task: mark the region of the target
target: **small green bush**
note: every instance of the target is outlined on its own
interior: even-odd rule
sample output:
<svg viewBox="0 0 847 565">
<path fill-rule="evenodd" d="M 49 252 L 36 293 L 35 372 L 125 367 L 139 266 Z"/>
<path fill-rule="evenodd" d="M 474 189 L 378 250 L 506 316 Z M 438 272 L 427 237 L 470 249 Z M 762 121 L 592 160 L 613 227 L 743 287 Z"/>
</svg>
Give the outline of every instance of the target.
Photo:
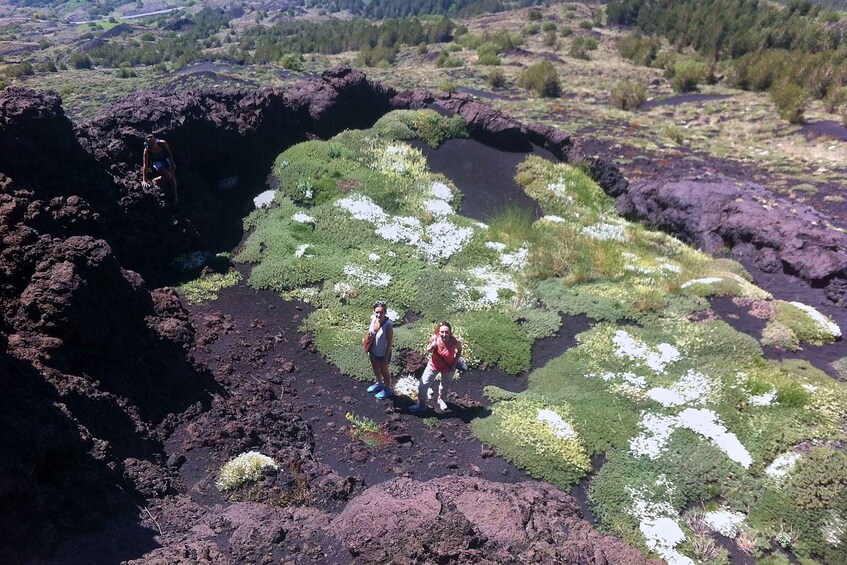
<svg viewBox="0 0 847 565">
<path fill-rule="evenodd" d="M 770 93 L 771 100 L 773 101 L 781 118 L 793 124 L 801 123 L 804 119 L 804 115 L 809 103 L 809 96 L 803 87 L 792 81 L 782 83 L 771 88 Z"/>
<path fill-rule="evenodd" d="M 493 69 L 489 74 L 486 80 L 489 86 L 496 89 L 503 88 L 506 84 L 506 77 L 503 71 L 499 69 Z"/>
<path fill-rule="evenodd" d="M 536 23 L 526 24 L 522 30 L 522 33 L 527 36 L 536 35 L 540 32 L 541 28 L 540 24 Z"/>
<path fill-rule="evenodd" d="M 787 325 L 776 322 L 771 322 L 766 325 L 762 332 L 762 344 L 766 346 L 770 346 L 790 351 L 796 351 L 800 349 L 800 343 L 795 333 Z"/>
<path fill-rule="evenodd" d="M 547 32 L 556 31 L 557 27 L 556 23 L 551 21 L 545 21 L 542 25 L 542 31 Z"/>
<path fill-rule="evenodd" d="M 590 20 L 581 20 L 579 23 L 579 27 L 582 29 L 592 29 L 594 26 L 594 22 Z"/>
<path fill-rule="evenodd" d="M 629 80 L 622 80 L 614 84 L 610 92 L 610 98 L 613 105 L 623 110 L 636 110 L 646 101 L 647 95 L 647 85 L 641 81 Z"/>
<path fill-rule="evenodd" d="M 553 65 L 550 61 L 545 60 L 534 63 L 525 69 L 522 73 L 519 80 L 519 84 L 526 89 L 534 91 L 538 96 L 545 97 L 555 97 L 559 96 L 561 89 L 558 73 Z"/>
<path fill-rule="evenodd" d="M 302 71 L 304 67 L 304 62 L 303 58 L 301 54 L 293 53 L 289 53 L 282 56 L 280 60 L 280 65 L 285 69 L 293 71 L 298 72 Z"/>
<path fill-rule="evenodd" d="M 642 66 L 650 66 L 655 60 L 660 48 L 660 41 L 655 38 L 649 38 L 644 36 L 638 31 L 631 33 L 620 39 L 617 43 L 617 50 L 622 57 Z"/>
<path fill-rule="evenodd" d="M 495 66 L 501 64 L 501 60 L 496 54 L 490 53 L 486 53 L 480 55 L 477 60 L 477 65 L 486 66 Z"/>
<path fill-rule="evenodd" d="M 596 39 L 585 36 L 576 36 L 571 42 L 569 50 L 569 55 L 572 57 L 585 60 L 589 60 L 589 52 L 598 49 L 598 43 Z"/>
<path fill-rule="evenodd" d="M 544 17 L 543 16 L 541 12 L 537 10 L 530 10 L 528 13 L 528 19 L 531 21 L 536 21 L 540 20 Z"/>
<path fill-rule="evenodd" d="M 673 67 L 673 75 L 671 79 L 671 85 L 674 91 L 680 93 L 690 92 L 696 90 L 699 85 L 707 80 L 709 73 L 708 68 L 704 63 L 686 58 L 678 58 Z"/>
<path fill-rule="evenodd" d="M 88 55 L 82 54 L 75 54 L 70 57 L 68 62 L 70 66 L 76 69 L 90 69 L 94 66 L 91 59 Z"/>
<path fill-rule="evenodd" d="M 546 33 L 542 42 L 545 47 L 556 49 L 558 45 L 557 37 L 555 33 L 551 31 Z"/>
</svg>

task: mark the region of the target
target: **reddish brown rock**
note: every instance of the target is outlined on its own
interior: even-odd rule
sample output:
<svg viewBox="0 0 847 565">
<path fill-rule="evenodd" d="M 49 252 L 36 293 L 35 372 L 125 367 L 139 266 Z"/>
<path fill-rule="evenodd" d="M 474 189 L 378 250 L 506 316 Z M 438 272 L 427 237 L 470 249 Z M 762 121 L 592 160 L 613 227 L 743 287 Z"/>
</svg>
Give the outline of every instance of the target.
<svg viewBox="0 0 847 565">
<path fill-rule="evenodd" d="M 370 488 L 350 502 L 332 524 L 335 534 L 355 557 L 365 562 L 382 562 L 409 563 L 446 561 L 459 563 L 504 562 L 569 563 L 634 565 L 659 562 L 645 558 L 644 554 L 619 540 L 599 533 L 580 517 L 577 504 L 570 496 L 548 485 L 533 481 L 508 485 L 467 477 L 445 477 L 423 483 L 409 479 L 401 478 Z"/>
</svg>

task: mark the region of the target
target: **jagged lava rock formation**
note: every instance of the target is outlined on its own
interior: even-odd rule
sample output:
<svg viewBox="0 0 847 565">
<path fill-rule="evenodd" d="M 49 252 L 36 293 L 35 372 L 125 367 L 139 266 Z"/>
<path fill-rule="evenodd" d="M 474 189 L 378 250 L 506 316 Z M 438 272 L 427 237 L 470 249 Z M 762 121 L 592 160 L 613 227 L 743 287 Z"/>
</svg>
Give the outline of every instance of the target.
<svg viewBox="0 0 847 565">
<path fill-rule="evenodd" d="M 220 244 L 222 226 L 240 237 L 240 222 L 276 155 L 291 144 L 315 136 L 328 136 L 347 127 L 366 127 L 391 108 L 411 107 L 401 95 L 349 69 L 337 69 L 288 90 L 268 89 L 243 94 L 146 92 L 131 97 L 88 122 L 74 126 L 64 115 L 58 95 L 8 87 L 0 95 L 0 351 L 0 555 L 19 563 L 72 537 L 107 525 L 120 530 L 113 547 L 101 547 L 100 559 L 118 561 L 164 546 L 140 562 L 238 562 L 261 559 L 281 547 L 293 547 L 303 559 L 321 560 L 326 547 L 336 545 L 351 558 L 356 546 L 349 526 L 341 542 L 329 512 L 315 508 L 277 508 L 245 502 L 211 508 L 194 502 L 180 476 L 181 452 L 214 446 L 230 454 L 256 447 L 290 463 L 299 480 L 310 481 L 315 504 L 344 502 L 357 494 L 357 486 L 311 459 L 312 435 L 296 406 L 275 401 L 265 389 L 245 392 L 254 399 L 246 406 L 191 357 L 197 334 L 177 294 L 172 288 L 149 289 L 166 278 L 174 257 L 189 250 Z M 180 210 L 169 207 L 158 188 L 141 188 L 139 171 L 143 136 L 153 129 L 174 146 L 185 204 Z M 482 139 L 504 121 L 516 130 L 504 142 L 523 147 L 529 141 L 547 145 L 561 155 L 574 150 L 569 137 L 540 128 L 523 128 L 500 114 L 458 98 L 443 101 L 468 115 L 475 136 Z M 461 532 L 442 532 L 441 555 L 462 555 L 479 540 L 489 539 L 474 555 L 494 559 L 503 552 L 503 542 L 472 520 Z M 580 522 L 585 535 L 569 551 L 585 563 L 627 562 L 611 559 L 620 543 L 591 533 L 588 525 Z M 153 505 L 164 523 L 175 527 L 152 541 L 154 532 L 138 527 L 142 507 Z M 528 532 L 508 547 L 530 548 L 541 534 Z M 569 512 L 571 523 L 578 518 L 562 493 L 559 505 L 550 506 L 551 512 Z M 295 483 L 293 476 L 282 472 L 276 481 Z M 507 492 L 511 486 L 491 485 L 484 488 Z M 621 555 L 641 555 L 622 545 Z"/>
</svg>

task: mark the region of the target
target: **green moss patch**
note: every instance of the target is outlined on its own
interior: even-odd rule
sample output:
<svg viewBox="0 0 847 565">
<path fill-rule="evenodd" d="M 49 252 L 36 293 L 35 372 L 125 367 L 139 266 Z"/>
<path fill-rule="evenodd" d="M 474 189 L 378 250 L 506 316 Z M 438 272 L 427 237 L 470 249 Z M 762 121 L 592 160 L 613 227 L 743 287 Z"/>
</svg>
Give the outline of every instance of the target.
<svg viewBox="0 0 847 565">
<path fill-rule="evenodd" d="M 198 278 L 182 285 L 178 289 L 179 292 L 189 304 L 197 304 L 208 301 L 215 300 L 222 289 L 235 285 L 242 280 L 241 274 L 234 270 L 231 270 L 226 273 L 222 273 L 203 274 Z"/>
</svg>

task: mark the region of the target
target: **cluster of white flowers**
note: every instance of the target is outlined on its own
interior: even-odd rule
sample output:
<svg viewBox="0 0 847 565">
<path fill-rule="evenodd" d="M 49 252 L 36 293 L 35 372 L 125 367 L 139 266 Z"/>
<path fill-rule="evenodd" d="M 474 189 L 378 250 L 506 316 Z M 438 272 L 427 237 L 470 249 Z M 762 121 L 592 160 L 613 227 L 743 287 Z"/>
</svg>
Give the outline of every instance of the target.
<svg viewBox="0 0 847 565">
<path fill-rule="evenodd" d="M 765 475 L 773 479 L 780 480 L 788 476 L 791 470 L 801 457 L 801 453 L 790 451 L 777 456 L 765 470 Z"/>
<path fill-rule="evenodd" d="M 292 220 L 298 223 L 311 224 L 316 223 L 313 217 L 303 212 L 297 212 L 292 216 Z"/>
<path fill-rule="evenodd" d="M 517 291 L 516 283 L 511 277 L 493 269 L 489 265 L 484 265 L 472 269 L 468 272 L 471 276 L 477 279 L 479 284 L 473 287 L 482 294 L 476 302 L 478 306 L 493 305 L 499 303 L 499 290 L 506 290 Z"/>
<path fill-rule="evenodd" d="M 431 192 L 433 196 L 437 199 L 449 202 L 452 202 L 454 196 L 452 191 L 449 186 L 441 182 L 437 181 L 432 183 L 431 188 Z"/>
<path fill-rule="evenodd" d="M 834 509 L 830 509 L 822 526 L 822 536 L 826 543 L 833 547 L 838 547 L 844 539 L 847 528 L 847 524 L 838 511 Z"/>
<path fill-rule="evenodd" d="M 371 251 L 368 255 L 368 259 L 373 262 L 377 262 L 381 260 L 381 256 Z"/>
<path fill-rule="evenodd" d="M 637 375 L 631 372 L 615 373 L 607 372 L 599 375 L 599 377 L 608 382 L 622 381 L 630 386 L 641 388 L 646 388 L 647 384 L 645 377 Z"/>
<path fill-rule="evenodd" d="M 391 243 L 403 243 L 417 249 L 432 263 L 447 259 L 462 249 L 474 237 L 474 229 L 470 227 L 461 227 L 446 219 L 442 219 L 428 226 L 424 226 L 417 218 L 406 216 L 392 216 L 386 213 L 367 196 L 356 194 L 336 201 L 336 205 L 350 212 L 354 218 L 373 224 L 375 233 Z"/>
<path fill-rule="evenodd" d="M 405 375 L 396 380 L 393 391 L 397 394 L 408 397 L 413 400 L 418 400 L 419 380 L 413 375 Z"/>
<path fill-rule="evenodd" d="M 771 390 L 762 394 L 750 396 L 748 399 L 748 403 L 753 406 L 766 406 L 771 405 L 776 398 L 776 390 L 772 388 Z"/>
<path fill-rule="evenodd" d="M 402 176 L 410 174 L 413 170 L 413 159 L 416 155 L 412 147 L 405 144 L 388 145 L 375 164 L 376 167 L 386 172 L 390 172 Z"/>
<path fill-rule="evenodd" d="M 671 565 L 694 565 L 694 561 L 677 551 L 675 547 L 685 540 L 685 535 L 677 521 L 678 515 L 671 505 L 667 502 L 655 502 L 648 500 L 645 494 L 630 487 L 626 487 L 633 499 L 632 514 L 640 521 L 639 528 L 648 548 L 658 554 Z"/>
<path fill-rule="evenodd" d="M 501 242 L 488 241 L 484 244 L 487 248 L 492 249 L 501 253 L 507 248 L 506 244 Z"/>
<path fill-rule="evenodd" d="M 657 459 L 665 449 L 668 441 L 674 430 L 680 428 L 686 428 L 707 438 L 727 455 L 732 460 L 748 469 L 753 460 L 750 454 L 733 433 L 728 431 L 713 411 L 706 409 L 687 408 L 677 415 L 659 415 L 646 412 L 642 412 L 642 433 L 630 441 L 630 451 L 635 455 L 641 456 L 645 455 L 652 459 Z"/>
<path fill-rule="evenodd" d="M 294 253 L 295 257 L 300 258 L 304 257 L 309 258 L 315 257 L 311 254 L 305 254 L 306 250 L 310 247 L 311 244 L 305 243 L 298 246 Z"/>
<path fill-rule="evenodd" d="M 551 432 L 558 438 L 566 440 L 572 440 L 577 439 L 577 434 L 570 424 L 565 421 L 554 411 L 547 409 L 538 409 L 536 420 L 547 423 Z"/>
<path fill-rule="evenodd" d="M 266 469 L 279 469 L 277 462 L 271 458 L 256 451 L 249 451 L 234 458 L 225 464 L 222 468 L 218 479 L 215 484 L 220 490 L 224 491 L 233 489 L 248 481 L 253 481 L 258 480 Z"/>
<path fill-rule="evenodd" d="M 262 192 L 253 199 L 255 208 L 269 207 L 274 200 L 276 193 L 275 189 Z"/>
<path fill-rule="evenodd" d="M 400 318 L 399 313 L 395 310 L 389 307 L 386 311 L 386 317 L 396 323 L 399 319 Z"/>
<path fill-rule="evenodd" d="M 539 220 L 552 223 L 562 223 L 566 221 L 565 219 L 559 216 L 555 215 L 545 215 Z"/>
<path fill-rule="evenodd" d="M 800 302 L 792 301 L 790 304 L 800 309 L 816 322 L 829 334 L 836 338 L 841 337 L 842 333 L 838 325 L 833 322 L 827 317 L 816 309 Z"/>
<path fill-rule="evenodd" d="M 450 204 L 444 200 L 436 199 L 431 199 L 424 202 L 425 209 L 434 216 L 443 216 L 452 214 L 453 210 Z"/>
<path fill-rule="evenodd" d="M 702 278 L 690 280 L 682 284 L 680 288 L 687 288 L 696 284 L 713 284 L 718 283 L 723 281 L 723 278 L 719 277 L 705 277 L 707 278 Z"/>
<path fill-rule="evenodd" d="M 505 253 L 501 255 L 500 262 L 503 266 L 516 270 L 521 269 L 527 262 L 529 254 L 529 249 L 526 247 L 522 247 L 513 253 Z"/>
<path fill-rule="evenodd" d="M 619 357 L 626 357 L 634 361 L 642 362 L 655 372 L 660 374 L 664 373 L 667 366 L 681 358 L 680 352 L 672 345 L 663 342 L 652 348 L 635 338 L 625 331 L 617 330 L 612 340 L 615 347 L 614 354 Z"/>
<path fill-rule="evenodd" d="M 565 181 L 560 178 L 557 182 L 548 184 L 547 189 L 554 193 L 558 197 L 568 203 L 572 203 L 574 200 L 572 196 L 568 193 L 569 189 L 575 188 L 575 183 L 572 181 Z"/>
<path fill-rule="evenodd" d="M 724 508 L 718 510 L 706 512 L 704 518 L 704 522 L 713 530 L 728 538 L 735 538 L 742 529 L 746 521 L 746 515 Z"/>
<path fill-rule="evenodd" d="M 601 222 L 590 226 L 586 226 L 582 228 L 581 233 L 588 236 L 601 241 L 613 240 L 622 242 L 626 241 L 626 228 L 624 225 Z"/>
<path fill-rule="evenodd" d="M 334 292 L 339 295 L 348 298 L 350 298 L 354 296 L 356 290 L 354 286 L 347 282 L 336 282 L 333 286 Z"/>
<path fill-rule="evenodd" d="M 353 279 L 361 283 L 372 286 L 381 287 L 387 287 L 391 281 L 391 276 L 387 273 L 366 270 L 361 267 L 354 265 L 346 265 L 343 269 L 344 274 L 349 278 Z"/>
<path fill-rule="evenodd" d="M 701 404 L 710 398 L 712 393 L 712 383 L 701 373 L 690 369 L 679 381 L 669 388 L 657 387 L 650 389 L 647 394 L 650 398 L 666 407 L 672 407 L 684 405 Z"/>
</svg>

